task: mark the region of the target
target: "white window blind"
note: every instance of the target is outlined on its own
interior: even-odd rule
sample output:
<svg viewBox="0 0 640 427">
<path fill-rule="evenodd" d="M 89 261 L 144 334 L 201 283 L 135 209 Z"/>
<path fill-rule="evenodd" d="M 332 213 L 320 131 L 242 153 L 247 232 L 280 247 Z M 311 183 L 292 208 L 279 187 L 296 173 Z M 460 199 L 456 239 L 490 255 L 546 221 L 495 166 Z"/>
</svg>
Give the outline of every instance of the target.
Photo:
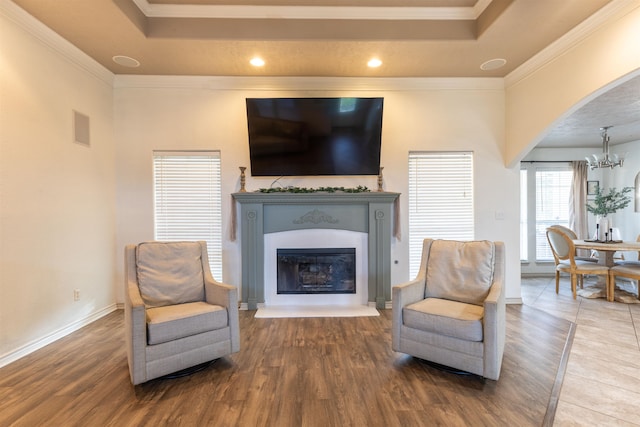
<svg viewBox="0 0 640 427">
<path fill-rule="evenodd" d="M 536 261 L 553 261 L 553 256 L 546 237 L 546 228 L 552 225 L 557 224 L 569 226 L 569 209 L 570 191 L 572 183 L 572 171 L 559 168 L 537 168 L 536 173 Z"/>
<path fill-rule="evenodd" d="M 423 238 L 450 239 L 465 241 L 474 239 L 473 184 L 473 154 L 469 152 L 409 152 L 409 218 L 410 276 L 415 277 L 419 268 L 422 251 Z"/>
<path fill-rule="evenodd" d="M 153 155 L 154 177 L 154 199 L 155 239 L 165 241 L 206 241 L 210 266 L 214 278 L 222 281 L 222 223 L 221 200 L 221 172 L 220 155 L 218 151 L 196 152 L 158 152 Z"/>
</svg>

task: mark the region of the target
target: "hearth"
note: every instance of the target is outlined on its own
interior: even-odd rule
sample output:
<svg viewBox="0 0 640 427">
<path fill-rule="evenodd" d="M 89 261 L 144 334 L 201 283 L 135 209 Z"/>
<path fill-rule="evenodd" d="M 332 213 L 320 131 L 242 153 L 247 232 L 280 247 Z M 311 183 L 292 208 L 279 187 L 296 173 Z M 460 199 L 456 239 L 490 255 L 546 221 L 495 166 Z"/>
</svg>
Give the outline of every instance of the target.
<svg viewBox="0 0 640 427">
<path fill-rule="evenodd" d="M 356 253 L 355 248 L 318 248 L 288 249 L 282 248 L 277 250 L 277 294 L 356 294 Z"/>
</svg>

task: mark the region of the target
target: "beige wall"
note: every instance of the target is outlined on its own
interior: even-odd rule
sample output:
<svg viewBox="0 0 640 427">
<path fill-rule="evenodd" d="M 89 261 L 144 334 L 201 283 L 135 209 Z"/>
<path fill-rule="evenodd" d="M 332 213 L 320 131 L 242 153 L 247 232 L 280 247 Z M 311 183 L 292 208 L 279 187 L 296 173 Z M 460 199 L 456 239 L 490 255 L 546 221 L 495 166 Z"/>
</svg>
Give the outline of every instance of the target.
<svg viewBox="0 0 640 427">
<path fill-rule="evenodd" d="M 505 160 L 507 165 L 514 165 L 521 160 L 534 148 L 557 121 L 571 113 L 611 87 L 637 74 L 640 67 L 640 0 L 615 1 L 606 8 L 604 12 L 583 24 L 570 35 L 565 42 L 548 48 L 530 62 L 538 64 L 533 70 L 526 64 L 506 78 L 506 144 Z"/>
<path fill-rule="evenodd" d="M 47 42 L 28 33 L 19 24 L 0 13 L 0 107 L 1 111 L 0 134 L 0 365 L 65 334 L 107 311 L 115 309 L 114 281 L 115 231 L 115 194 L 112 87 L 110 83 L 87 72 L 47 46 Z M 91 148 L 72 142 L 72 109 L 90 116 Z M 74 301 L 74 289 L 80 289 L 80 301 Z"/>
<path fill-rule="evenodd" d="M 519 171 L 504 168 L 504 95 L 502 79 L 322 79 L 318 78 L 276 79 L 213 78 L 195 77 L 149 77 L 117 76 L 115 94 L 117 154 L 118 282 L 122 276 L 122 249 L 126 243 L 153 239 L 152 182 L 152 151 L 160 149 L 181 150 L 214 149 L 221 151 L 224 212 L 224 281 L 241 286 L 239 243 L 230 241 L 227 233 L 230 225 L 230 194 L 238 190 L 239 166 L 249 166 L 245 97 L 327 96 L 384 96 L 382 159 L 386 190 L 401 193 L 401 214 L 407 212 L 408 152 L 412 150 L 471 151 L 475 152 L 475 206 L 476 238 L 506 241 L 507 249 L 507 298 L 520 301 L 520 272 L 518 248 Z M 376 189 L 376 177 L 315 177 L 311 178 L 282 178 L 279 184 L 310 187 L 364 185 Z M 403 238 L 393 244 L 391 257 L 399 262 L 392 265 L 392 285 L 408 280 L 408 216 L 402 215 Z M 274 178 L 247 178 L 247 187 L 249 191 L 270 185 Z M 117 284 L 118 301 L 122 300 L 122 286 Z M 505 215 L 503 220 L 496 219 L 496 213 Z"/>
</svg>

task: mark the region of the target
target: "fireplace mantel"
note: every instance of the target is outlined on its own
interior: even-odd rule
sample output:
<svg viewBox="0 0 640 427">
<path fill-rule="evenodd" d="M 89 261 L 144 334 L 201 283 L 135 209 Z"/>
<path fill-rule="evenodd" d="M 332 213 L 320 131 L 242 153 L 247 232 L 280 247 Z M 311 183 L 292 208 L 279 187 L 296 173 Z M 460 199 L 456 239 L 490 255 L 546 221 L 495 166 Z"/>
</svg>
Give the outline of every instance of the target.
<svg viewBox="0 0 640 427">
<path fill-rule="evenodd" d="M 344 193 L 340 192 L 332 193 L 317 192 L 311 193 L 277 193 L 244 192 L 231 195 L 240 206 L 239 223 L 241 239 L 242 271 L 242 303 L 249 309 L 255 309 L 264 302 L 264 234 L 293 230 L 314 229 L 339 229 L 368 233 L 368 300 L 379 309 L 384 309 L 387 301 L 391 300 L 390 272 L 391 260 L 391 239 L 394 222 L 394 204 L 400 193 L 383 192 Z"/>
</svg>

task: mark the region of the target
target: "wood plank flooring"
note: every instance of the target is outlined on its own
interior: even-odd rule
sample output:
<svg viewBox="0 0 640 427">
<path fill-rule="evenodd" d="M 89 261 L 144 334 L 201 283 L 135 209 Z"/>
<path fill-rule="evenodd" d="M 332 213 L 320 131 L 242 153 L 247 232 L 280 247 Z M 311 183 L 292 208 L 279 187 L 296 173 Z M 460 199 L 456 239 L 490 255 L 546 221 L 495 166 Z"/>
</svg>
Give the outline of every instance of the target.
<svg viewBox="0 0 640 427">
<path fill-rule="evenodd" d="M 507 341 L 501 377 L 497 383 L 474 376 L 458 375 L 439 370 L 419 360 L 391 350 L 391 310 L 382 311 L 380 317 L 280 319 L 254 319 L 254 311 L 240 311 L 242 345 L 239 353 L 220 359 L 201 372 L 179 379 L 158 379 L 133 388 L 129 380 L 125 349 L 122 311 L 117 311 L 36 352 L 0 369 L 0 426 L 346 426 L 539 426 L 543 424 L 566 339 L 571 323 L 527 306 L 512 305 L 507 307 Z"/>
</svg>

